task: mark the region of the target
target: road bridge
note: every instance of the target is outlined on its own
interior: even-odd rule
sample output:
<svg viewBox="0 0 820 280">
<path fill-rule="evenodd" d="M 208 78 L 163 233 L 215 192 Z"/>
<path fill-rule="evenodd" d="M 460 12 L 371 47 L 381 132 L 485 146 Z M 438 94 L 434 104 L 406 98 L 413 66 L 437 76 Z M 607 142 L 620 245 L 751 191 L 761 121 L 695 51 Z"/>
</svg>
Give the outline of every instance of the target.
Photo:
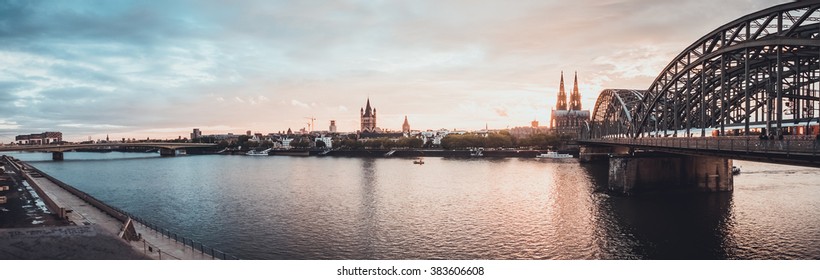
<svg viewBox="0 0 820 280">
<path fill-rule="evenodd" d="M 161 156 L 175 156 L 178 149 L 195 148 L 213 147 L 217 144 L 205 143 L 184 143 L 162 142 L 111 142 L 109 143 L 70 144 L 42 145 L 22 145 L 0 146 L 0 152 L 19 151 L 36 151 L 51 152 L 53 155 L 53 160 L 62 160 L 64 152 L 80 149 L 108 149 L 116 147 L 143 147 L 158 148 Z"/>
</svg>

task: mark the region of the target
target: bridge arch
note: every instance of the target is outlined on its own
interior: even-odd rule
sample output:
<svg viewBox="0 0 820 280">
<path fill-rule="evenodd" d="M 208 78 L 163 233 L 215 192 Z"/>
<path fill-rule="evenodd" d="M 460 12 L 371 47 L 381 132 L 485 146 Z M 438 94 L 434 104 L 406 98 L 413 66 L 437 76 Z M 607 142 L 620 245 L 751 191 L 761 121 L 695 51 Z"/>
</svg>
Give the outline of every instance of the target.
<svg viewBox="0 0 820 280">
<path fill-rule="evenodd" d="M 643 99 L 646 91 L 641 90 L 619 89 L 605 89 L 600 93 L 595 105 L 591 121 L 593 125 L 589 126 L 590 131 L 589 136 L 593 138 L 599 138 L 632 136 L 634 129 L 634 116 L 635 110 Z"/>
<path fill-rule="evenodd" d="M 686 48 L 664 68 L 646 91 L 640 91 L 643 95 L 640 101 L 617 101 L 628 106 L 624 113 L 614 114 L 618 111 L 611 106 L 613 94 L 624 90 L 604 90 L 598 100 L 591 124 L 591 137 L 617 136 L 622 137 L 640 137 L 661 131 L 665 134 L 698 134 L 704 136 L 707 130 L 717 130 L 721 135 L 733 130 L 747 135 L 753 127 L 764 127 L 773 132 L 782 133 L 785 128 L 805 125 L 820 117 L 820 19 L 820 1 L 799 1 L 776 6 L 745 16 L 726 24 L 707 34 Z"/>
</svg>

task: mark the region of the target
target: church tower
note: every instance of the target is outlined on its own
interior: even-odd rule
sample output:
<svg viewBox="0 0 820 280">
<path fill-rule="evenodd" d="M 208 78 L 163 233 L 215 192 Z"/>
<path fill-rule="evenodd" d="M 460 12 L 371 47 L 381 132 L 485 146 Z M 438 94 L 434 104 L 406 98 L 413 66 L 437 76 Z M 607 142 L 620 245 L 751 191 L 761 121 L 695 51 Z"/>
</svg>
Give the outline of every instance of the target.
<svg viewBox="0 0 820 280">
<path fill-rule="evenodd" d="M 560 85 L 558 96 L 558 99 L 556 105 L 556 110 L 567 110 L 567 97 L 565 92 L 564 85 L 563 72 L 561 72 Z"/>
<path fill-rule="evenodd" d="M 361 132 L 367 132 L 372 133 L 376 131 L 376 109 L 371 107 L 370 102 L 368 97 L 366 107 L 361 109 Z"/>
<path fill-rule="evenodd" d="M 582 110 L 581 101 L 581 97 L 579 92 L 578 85 L 577 72 L 575 72 L 574 82 L 574 86 L 570 97 L 570 110 L 573 110 L 578 111 Z"/>
<path fill-rule="evenodd" d="M 409 133 L 410 131 L 410 126 L 406 115 L 404 121 L 404 122 L 402 126 L 402 132 L 405 133 Z"/>
</svg>

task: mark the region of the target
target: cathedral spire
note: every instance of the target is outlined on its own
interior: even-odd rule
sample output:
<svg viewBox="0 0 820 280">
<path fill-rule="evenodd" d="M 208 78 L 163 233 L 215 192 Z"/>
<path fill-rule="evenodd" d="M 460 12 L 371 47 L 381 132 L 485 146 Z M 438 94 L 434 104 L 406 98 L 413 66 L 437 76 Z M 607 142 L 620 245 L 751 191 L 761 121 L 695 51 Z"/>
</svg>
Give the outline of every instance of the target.
<svg viewBox="0 0 820 280">
<path fill-rule="evenodd" d="M 574 110 L 579 111 L 582 109 L 581 102 L 580 98 L 581 99 L 578 87 L 577 70 L 575 73 L 573 90 L 572 91 L 570 98 L 570 110 Z"/>
<path fill-rule="evenodd" d="M 558 99 L 556 105 L 556 110 L 567 110 L 567 98 L 564 87 L 563 70 L 561 73 L 560 84 L 560 86 L 558 95 Z"/>
</svg>

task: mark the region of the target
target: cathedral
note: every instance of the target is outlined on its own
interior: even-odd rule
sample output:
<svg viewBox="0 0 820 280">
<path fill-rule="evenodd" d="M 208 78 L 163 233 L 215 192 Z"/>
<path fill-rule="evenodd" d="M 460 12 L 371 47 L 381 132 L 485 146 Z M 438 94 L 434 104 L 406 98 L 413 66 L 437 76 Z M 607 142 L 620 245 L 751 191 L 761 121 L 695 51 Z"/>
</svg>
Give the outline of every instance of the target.
<svg viewBox="0 0 820 280">
<path fill-rule="evenodd" d="M 587 125 L 590 118 L 590 110 L 582 110 L 581 98 L 578 87 L 577 71 L 575 74 L 573 90 L 570 96 L 570 105 L 567 104 L 567 98 L 564 86 L 563 72 L 561 72 L 560 85 L 556 106 L 551 113 L 551 129 L 556 133 L 560 135 L 567 135 L 573 138 L 578 138 L 581 132 L 581 127 Z"/>
</svg>

